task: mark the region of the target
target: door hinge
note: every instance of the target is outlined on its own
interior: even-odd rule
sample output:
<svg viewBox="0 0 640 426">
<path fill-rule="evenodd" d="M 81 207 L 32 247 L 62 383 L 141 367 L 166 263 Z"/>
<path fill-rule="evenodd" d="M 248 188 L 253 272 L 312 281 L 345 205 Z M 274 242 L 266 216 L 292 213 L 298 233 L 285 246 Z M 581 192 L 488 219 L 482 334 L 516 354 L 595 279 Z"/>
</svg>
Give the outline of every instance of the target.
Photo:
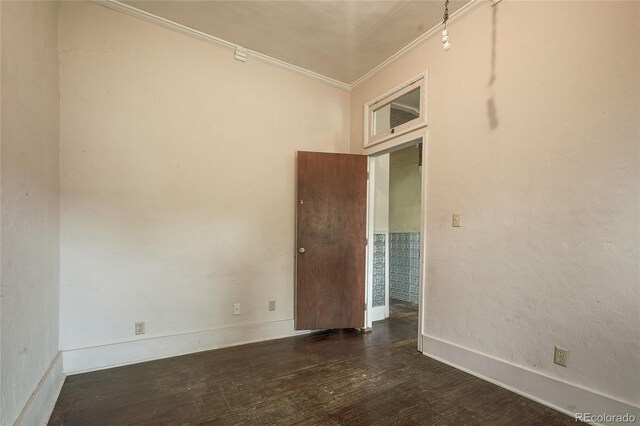
<svg viewBox="0 0 640 426">
<path fill-rule="evenodd" d="M 366 237 L 365 240 L 365 245 L 368 246 L 368 241 L 369 243 L 368 238 L 369 237 Z"/>
<path fill-rule="evenodd" d="M 365 303 L 364 306 L 364 311 L 367 311 L 367 303 Z"/>
<path fill-rule="evenodd" d="M 367 172 L 367 179 L 368 181 L 370 177 L 370 173 L 368 170 Z"/>
</svg>

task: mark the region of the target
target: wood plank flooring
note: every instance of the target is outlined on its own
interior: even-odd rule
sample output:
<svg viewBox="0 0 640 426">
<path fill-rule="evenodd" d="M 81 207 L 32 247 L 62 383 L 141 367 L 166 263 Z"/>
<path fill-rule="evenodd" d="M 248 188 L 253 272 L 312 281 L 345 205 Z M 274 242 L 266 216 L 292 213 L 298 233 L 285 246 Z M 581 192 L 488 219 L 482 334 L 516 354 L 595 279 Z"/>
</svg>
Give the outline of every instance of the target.
<svg viewBox="0 0 640 426">
<path fill-rule="evenodd" d="M 332 331 L 198 353 L 67 377 L 49 425 L 179 425 L 192 424 L 237 425 L 245 424 L 314 425 L 574 425 L 572 418 L 420 354 L 416 351 L 417 312 L 408 306 L 396 303 L 391 308 L 392 318 L 375 323 L 372 333 L 363 334 L 352 330 Z"/>
</svg>

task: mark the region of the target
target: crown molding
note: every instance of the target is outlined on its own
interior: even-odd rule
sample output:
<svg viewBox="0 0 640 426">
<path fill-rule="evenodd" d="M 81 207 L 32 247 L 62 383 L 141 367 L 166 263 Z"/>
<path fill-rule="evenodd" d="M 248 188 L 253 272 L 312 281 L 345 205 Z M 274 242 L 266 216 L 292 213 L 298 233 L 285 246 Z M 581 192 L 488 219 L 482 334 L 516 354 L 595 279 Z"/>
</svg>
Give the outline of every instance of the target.
<svg viewBox="0 0 640 426">
<path fill-rule="evenodd" d="M 191 37 L 231 50 L 235 53 L 237 48 L 244 49 L 243 47 L 230 42 L 161 17 L 144 11 L 116 0 L 90 0 L 91 2 L 155 24 Z M 320 74 L 249 49 L 246 49 L 247 56 L 268 64 L 277 66 L 313 79 L 341 90 L 349 92 L 351 88 L 349 84 L 330 78 Z"/>
<path fill-rule="evenodd" d="M 352 90 L 370 79 L 385 68 L 403 56 L 429 39 L 440 33 L 444 28 L 444 24 L 440 23 L 424 33 L 404 47 L 351 84 L 350 89 Z M 472 0 L 453 13 L 448 20 L 448 27 L 460 20 L 486 3 L 493 0 Z"/>
<path fill-rule="evenodd" d="M 277 66 L 310 78 L 338 89 L 349 92 L 370 79 L 385 68 L 421 44 L 439 33 L 444 27 L 442 23 L 438 24 L 427 31 L 351 84 L 346 83 L 266 55 L 233 43 L 139 9 L 116 0 L 90 0 L 91 2 L 155 24 L 160 26 L 197 39 L 231 50 L 235 53 L 239 48 L 246 52 L 247 56 L 268 64 Z M 472 0 L 449 16 L 448 26 L 452 25 L 483 5 L 490 2 L 494 5 L 502 0 Z"/>
</svg>

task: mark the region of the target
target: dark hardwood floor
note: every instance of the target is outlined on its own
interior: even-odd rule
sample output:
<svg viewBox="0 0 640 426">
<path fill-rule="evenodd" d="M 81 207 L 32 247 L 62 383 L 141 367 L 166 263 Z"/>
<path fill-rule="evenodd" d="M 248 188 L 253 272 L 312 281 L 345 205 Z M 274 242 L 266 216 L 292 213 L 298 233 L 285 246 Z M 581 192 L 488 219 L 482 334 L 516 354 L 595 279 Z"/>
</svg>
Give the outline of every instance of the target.
<svg viewBox="0 0 640 426">
<path fill-rule="evenodd" d="M 408 306 L 393 304 L 392 318 L 375 323 L 372 333 L 363 334 L 352 330 L 333 331 L 198 353 L 67 377 L 49 424 L 54 425 L 229 424 L 380 425 L 394 424 L 417 425 L 563 425 L 576 424 L 572 418 L 418 353 L 416 349 L 417 311 Z"/>
</svg>

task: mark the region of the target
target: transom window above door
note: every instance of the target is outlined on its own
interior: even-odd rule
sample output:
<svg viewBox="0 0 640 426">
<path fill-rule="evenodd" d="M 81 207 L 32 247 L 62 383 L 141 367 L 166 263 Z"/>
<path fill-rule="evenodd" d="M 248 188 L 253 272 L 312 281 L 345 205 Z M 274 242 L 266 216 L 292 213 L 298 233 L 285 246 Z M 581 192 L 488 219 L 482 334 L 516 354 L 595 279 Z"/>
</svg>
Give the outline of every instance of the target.
<svg viewBox="0 0 640 426">
<path fill-rule="evenodd" d="M 370 146 L 416 129 L 426 125 L 426 104 L 425 75 L 423 74 L 373 100 L 365 105 L 365 147 Z"/>
</svg>

